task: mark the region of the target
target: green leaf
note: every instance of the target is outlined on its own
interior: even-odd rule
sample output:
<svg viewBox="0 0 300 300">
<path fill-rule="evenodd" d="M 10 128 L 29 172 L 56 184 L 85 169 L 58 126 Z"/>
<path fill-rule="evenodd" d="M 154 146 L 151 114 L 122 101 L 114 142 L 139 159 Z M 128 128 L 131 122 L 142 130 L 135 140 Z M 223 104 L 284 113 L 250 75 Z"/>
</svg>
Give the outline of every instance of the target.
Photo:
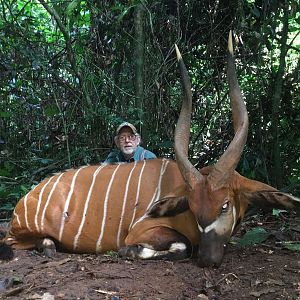
<svg viewBox="0 0 300 300">
<path fill-rule="evenodd" d="M 12 113 L 10 112 L 4 111 L 0 111 L 0 117 L 4 118 L 8 118 L 12 116 Z"/>
<path fill-rule="evenodd" d="M 272 213 L 273 216 L 279 217 L 280 213 L 280 210 L 275 208 L 273 208 Z"/>
<path fill-rule="evenodd" d="M 45 165 L 46 165 L 53 162 L 53 160 L 52 159 L 48 159 L 44 158 L 40 160 L 41 163 Z"/>
<path fill-rule="evenodd" d="M 6 203 L 0 207 L 1 210 L 6 211 L 12 211 L 14 209 L 14 205 L 12 203 L 8 202 L 9 203 Z"/>
<path fill-rule="evenodd" d="M 79 5 L 81 0 L 73 0 L 68 6 L 66 10 L 67 11 L 67 15 L 70 16 L 73 12 Z"/>
<path fill-rule="evenodd" d="M 118 257 L 118 256 L 117 252 L 111 250 L 109 251 L 108 251 L 103 255 L 109 257 L 114 258 Z"/>
<path fill-rule="evenodd" d="M 59 114 L 59 108 L 58 110 L 57 106 L 48 106 L 44 108 L 44 112 L 46 116 L 51 117 L 52 117 Z"/>
<path fill-rule="evenodd" d="M 260 16 L 260 12 L 255 5 L 252 10 L 252 12 L 258 19 Z"/>
<path fill-rule="evenodd" d="M 39 104 L 39 99 L 37 98 L 31 97 L 33 98 L 28 99 L 27 102 L 31 104 Z"/>
<path fill-rule="evenodd" d="M 31 188 L 27 186 L 22 184 L 21 186 L 20 184 L 20 189 L 23 193 L 27 193 L 30 189 Z"/>
<path fill-rule="evenodd" d="M 1 167 L 0 172 L 0 176 L 2 176 L 9 177 L 11 174 L 10 170 L 6 169 L 2 169 Z"/>
<path fill-rule="evenodd" d="M 299 26 L 297 25 L 295 26 L 289 26 L 289 32 L 295 32 L 299 31 Z"/>
<path fill-rule="evenodd" d="M 124 9 L 121 14 L 120 14 L 118 18 L 118 22 L 121 22 L 124 17 L 128 14 L 130 10 L 133 6 L 131 6 L 129 7 Z"/>
<path fill-rule="evenodd" d="M 23 278 L 16 276 L 12 277 L 12 279 L 14 284 L 20 284 L 24 282 L 23 279 Z"/>
<path fill-rule="evenodd" d="M 256 227 L 249 231 L 238 241 L 238 245 L 243 246 L 241 247 L 253 245 L 255 244 L 259 244 L 265 241 L 271 234 L 265 230 L 266 229 L 260 227 Z"/>
<path fill-rule="evenodd" d="M 294 244 L 288 242 L 284 242 L 286 243 L 283 243 L 283 247 L 290 250 L 295 251 L 300 251 L 300 243 Z"/>
</svg>

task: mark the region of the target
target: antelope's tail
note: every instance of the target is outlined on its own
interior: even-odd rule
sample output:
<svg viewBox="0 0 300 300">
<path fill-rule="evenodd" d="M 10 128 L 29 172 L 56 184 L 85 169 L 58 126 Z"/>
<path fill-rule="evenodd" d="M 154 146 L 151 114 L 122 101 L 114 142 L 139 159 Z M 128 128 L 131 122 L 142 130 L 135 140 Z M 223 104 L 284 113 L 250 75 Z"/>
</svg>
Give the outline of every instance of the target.
<svg viewBox="0 0 300 300">
<path fill-rule="evenodd" d="M 11 260 L 14 256 L 14 254 L 11 246 L 6 244 L 5 241 L 5 237 L 7 233 L 8 229 L 8 228 L 0 226 L 0 260 Z"/>
</svg>

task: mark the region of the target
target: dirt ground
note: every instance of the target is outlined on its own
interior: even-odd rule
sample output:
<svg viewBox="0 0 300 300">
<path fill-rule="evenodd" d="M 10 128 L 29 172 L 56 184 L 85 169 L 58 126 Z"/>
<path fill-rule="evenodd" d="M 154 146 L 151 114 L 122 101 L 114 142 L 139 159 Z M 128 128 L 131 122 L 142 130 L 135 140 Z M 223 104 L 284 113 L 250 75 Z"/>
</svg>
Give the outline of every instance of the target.
<svg viewBox="0 0 300 300">
<path fill-rule="evenodd" d="M 142 261 L 122 260 L 112 253 L 105 255 L 80 255 L 60 253 L 53 259 L 46 258 L 35 251 L 16 251 L 14 260 L 7 262 L 0 262 L 0 299 L 109 299 L 113 300 L 138 299 L 270 299 L 300 299 L 300 252 L 285 249 L 281 246 L 283 241 L 295 242 L 300 241 L 300 220 L 299 213 L 274 217 L 269 214 L 260 216 L 255 215 L 247 218 L 238 234 L 228 246 L 223 263 L 219 269 L 197 267 L 196 262 L 190 259 L 175 262 L 165 261 Z M 242 248 L 235 243 L 243 233 L 258 225 L 273 234 L 261 244 Z"/>
</svg>

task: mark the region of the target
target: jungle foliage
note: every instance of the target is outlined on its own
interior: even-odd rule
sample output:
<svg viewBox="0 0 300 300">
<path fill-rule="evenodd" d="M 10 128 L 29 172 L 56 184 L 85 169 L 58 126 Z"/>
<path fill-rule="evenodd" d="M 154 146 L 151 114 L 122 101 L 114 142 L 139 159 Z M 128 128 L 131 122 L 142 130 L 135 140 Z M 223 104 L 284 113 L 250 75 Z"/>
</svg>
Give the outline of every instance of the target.
<svg viewBox="0 0 300 300">
<path fill-rule="evenodd" d="M 228 32 L 233 28 L 235 35 L 236 62 L 239 81 L 245 97 L 249 114 L 250 122 L 248 142 L 238 168 L 243 175 L 260 180 L 299 195 L 300 161 L 300 67 L 299 63 L 300 39 L 300 6 L 297 0 L 237 0 L 231 1 L 167 0 L 161 1 L 133 0 L 129 1 L 33 0 L 0 0 L 0 191 L 1 207 L 10 209 L 21 195 L 32 186 L 50 173 L 88 163 L 98 163 L 104 159 L 112 147 L 115 127 L 125 119 L 135 124 L 141 132 L 145 147 L 162 157 L 174 157 L 173 144 L 173 135 L 180 108 L 181 92 L 174 50 L 175 42 L 181 50 L 192 80 L 194 106 L 191 133 L 190 156 L 194 164 L 199 167 L 217 160 L 232 138 L 233 132 L 229 105 L 226 75 L 226 48 Z"/>
</svg>

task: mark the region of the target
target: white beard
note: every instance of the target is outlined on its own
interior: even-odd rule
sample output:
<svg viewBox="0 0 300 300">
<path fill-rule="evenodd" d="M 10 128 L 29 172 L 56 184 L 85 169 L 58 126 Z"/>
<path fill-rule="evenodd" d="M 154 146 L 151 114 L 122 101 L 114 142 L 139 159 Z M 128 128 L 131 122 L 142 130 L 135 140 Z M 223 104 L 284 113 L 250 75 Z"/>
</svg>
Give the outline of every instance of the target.
<svg viewBox="0 0 300 300">
<path fill-rule="evenodd" d="M 122 151 L 126 156 L 131 155 L 133 154 L 135 149 L 132 147 L 123 147 Z"/>
</svg>

